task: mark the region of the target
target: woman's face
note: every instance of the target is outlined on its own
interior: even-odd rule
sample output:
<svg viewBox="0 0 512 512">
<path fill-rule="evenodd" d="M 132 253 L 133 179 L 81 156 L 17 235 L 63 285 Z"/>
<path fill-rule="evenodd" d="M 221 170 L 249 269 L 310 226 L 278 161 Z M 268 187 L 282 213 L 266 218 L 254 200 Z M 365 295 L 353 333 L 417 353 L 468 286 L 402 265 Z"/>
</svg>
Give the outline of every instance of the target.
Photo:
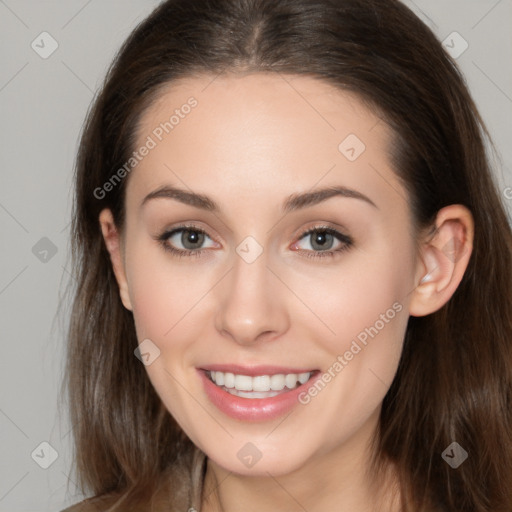
<svg viewBox="0 0 512 512">
<path fill-rule="evenodd" d="M 125 306 L 132 310 L 148 376 L 168 410 L 187 434 L 215 463 L 232 472 L 260 475 L 288 473 L 329 453 L 362 454 L 375 430 L 382 401 L 396 373 L 408 318 L 410 295 L 425 271 L 415 255 L 411 214 L 405 193 L 390 164 L 391 129 L 356 98 L 314 78 L 265 74 L 196 77 L 174 84 L 144 113 L 138 132 L 136 165 L 130 173 L 126 193 L 126 222 L 122 236 L 123 271 L 117 273 Z"/>
</svg>

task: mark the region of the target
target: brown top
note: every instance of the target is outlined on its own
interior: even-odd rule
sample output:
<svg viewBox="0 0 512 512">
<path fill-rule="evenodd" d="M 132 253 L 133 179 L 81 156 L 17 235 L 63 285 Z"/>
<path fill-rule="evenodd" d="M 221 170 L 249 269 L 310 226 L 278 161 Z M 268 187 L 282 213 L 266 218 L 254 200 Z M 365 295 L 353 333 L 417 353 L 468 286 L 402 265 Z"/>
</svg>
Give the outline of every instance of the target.
<svg viewBox="0 0 512 512">
<path fill-rule="evenodd" d="M 117 512 L 200 512 L 202 492 L 206 467 L 206 456 L 196 447 L 190 458 L 181 465 L 169 469 L 169 476 L 154 496 L 150 503 L 141 504 L 125 502 L 117 496 L 112 495 L 90 498 L 63 510 L 60 512 L 107 512 L 111 510 Z M 188 476 L 184 479 L 183 474 Z"/>
</svg>

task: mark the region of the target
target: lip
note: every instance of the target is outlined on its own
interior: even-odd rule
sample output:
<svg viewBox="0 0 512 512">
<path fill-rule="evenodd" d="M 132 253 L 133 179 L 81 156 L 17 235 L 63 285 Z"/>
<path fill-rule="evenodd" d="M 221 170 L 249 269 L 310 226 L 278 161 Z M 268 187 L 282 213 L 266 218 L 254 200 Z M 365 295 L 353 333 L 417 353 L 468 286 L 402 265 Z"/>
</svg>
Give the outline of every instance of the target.
<svg viewBox="0 0 512 512">
<path fill-rule="evenodd" d="M 297 374 L 317 371 L 310 368 L 303 369 L 280 366 L 262 365 L 250 366 L 250 367 L 238 365 L 214 364 L 213 365 L 203 366 L 199 370 L 212 371 L 220 371 L 226 373 L 232 373 L 240 375 L 244 375 L 253 377 L 256 376 L 268 375 L 285 374 Z"/>
<path fill-rule="evenodd" d="M 245 367 L 241 367 L 221 365 L 216 365 L 196 369 L 202 382 L 206 394 L 210 401 L 222 412 L 232 418 L 248 422 L 258 422 L 271 420 L 280 417 L 295 407 L 299 405 L 298 395 L 309 388 L 322 375 L 319 370 L 292 370 L 288 368 L 284 369 L 278 367 L 260 366 L 251 368 L 252 374 L 246 373 L 249 369 Z M 233 395 L 225 391 L 210 380 L 206 371 L 211 369 L 213 371 L 219 371 L 237 373 L 243 375 L 269 375 L 279 373 L 303 373 L 309 371 L 314 373 L 307 382 L 293 389 L 276 396 L 262 399 L 246 398 Z M 265 373 L 271 369 L 272 373 Z M 232 371 L 236 368 L 240 368 L 236 371 Z"/>
</svg>

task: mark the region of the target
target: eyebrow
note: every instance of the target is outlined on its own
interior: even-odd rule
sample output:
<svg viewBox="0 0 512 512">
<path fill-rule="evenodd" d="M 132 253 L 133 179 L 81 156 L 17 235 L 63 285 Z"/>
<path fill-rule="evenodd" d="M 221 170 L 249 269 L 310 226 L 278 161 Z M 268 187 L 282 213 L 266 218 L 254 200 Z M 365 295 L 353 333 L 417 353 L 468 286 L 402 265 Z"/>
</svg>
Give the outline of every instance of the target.
<svg viewBox="0 0 512 512">
<path fill-rule="evenodd" d="M 287 213 L 315 205 L 336 196 L 361 200 L 369 204 L 378 209 L 377 205 L 369 198 L 365 195 L 355 190 L 342 186 L 333 186 L 315 190 L 309 192 L 292 194 L 287 198 L 282 207 L 283 213 Z M 141 203 L 141 207 L 153 199 L 162 198 L 176 200 L 180 202 L 203 210 L 217 213 L 221 210 L 218 204 L 212 199 L 206 195 L 185 190 L 180 188 L 168 186 L 162 186 L 146 195 Z"/>
</svg>

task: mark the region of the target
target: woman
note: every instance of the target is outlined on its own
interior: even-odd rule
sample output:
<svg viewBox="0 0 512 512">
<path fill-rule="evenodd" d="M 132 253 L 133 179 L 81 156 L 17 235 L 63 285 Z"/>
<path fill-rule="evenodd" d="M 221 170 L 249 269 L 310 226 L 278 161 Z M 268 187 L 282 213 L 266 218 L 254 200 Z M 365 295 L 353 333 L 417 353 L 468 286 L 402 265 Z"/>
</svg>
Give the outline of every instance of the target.
<svg viewBox="0 0 512 512">
<path fill-rule="evenodd" d="M 512 362 L 511 231 L 484 152 L 486 131 L 458 70 L 429 29 L 397 0 L 172 0 L 162 3 L 129 37 L 116 59 L 88 117 L 78 154 L 73 232 L 75 271 L 79 275 L 70 328 L 67 372 L 79 484 L 95 497 L 67 510 L 326 511 L 510 511 L 512 507 Z"/>
</svg>

